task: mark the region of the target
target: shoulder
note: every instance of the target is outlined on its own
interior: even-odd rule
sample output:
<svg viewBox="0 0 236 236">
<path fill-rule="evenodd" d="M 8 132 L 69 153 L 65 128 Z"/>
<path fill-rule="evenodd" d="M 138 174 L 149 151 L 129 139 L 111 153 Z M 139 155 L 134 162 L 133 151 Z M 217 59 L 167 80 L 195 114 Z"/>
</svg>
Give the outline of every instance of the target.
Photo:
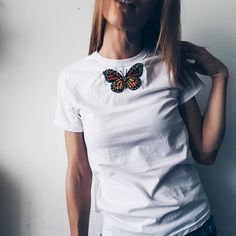
<svg viewBox="0 0 236 236">
<path fill-rule="evenodd" d="M 87 80 L 90 75 L 94 73 L 94 70 L 96 70 L 97 66 L 96 60 L 94 60 L 93 54 L 90 54 L 75 61 L 69 64 L 65 65 L 59 73 L 59 81 L 64 84 L 65 87 L 72 86 L 77 83 L 80 82 L 85 82 L 85 80 Z"/>
<path fill-rule="evenodd" d="M 94 59 L 93 54 L 91 54 L 83 57 L 69 64 L 65 65 L 62 71 L 64 73 L 68 75 L 75 73 L 81 73 L 88 70 L 93 68 L 96 64 L 96 61 Z"/>
</svg>

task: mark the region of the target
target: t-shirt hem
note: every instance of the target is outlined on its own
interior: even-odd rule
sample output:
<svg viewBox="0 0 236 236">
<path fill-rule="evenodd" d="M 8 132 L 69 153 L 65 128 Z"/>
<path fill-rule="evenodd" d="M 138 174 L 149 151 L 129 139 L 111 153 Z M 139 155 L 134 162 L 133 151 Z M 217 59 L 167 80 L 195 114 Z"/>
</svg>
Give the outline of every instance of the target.
<svg viewBox="0 0 236 236">
<path fill-rule="evenodd" d="M 189 225 L 183 229 L 182 229 L 179 231 L 172 233 L 174 234 L 168 233 L 168 236 L 184 236 L 193 231 L 199 228 L 210 218 L 211 214 L 211 210 L 208 210 L 206 214 L 204 214 L 201 218 L 196 221 L 190 227 Z M 112 236 L 108 233 L 111 229 L 111 226 L 109 225 L 105 225 L 103 222 L 102 227 L 102 236 Z M 162 235 L 159 233 L 153 233 L 152 236 L 167 236 L 167 234 Z M 126 233 L 122 235 L 128 236 L 132 236 L 136 234 L 132 233 Z M 142 234 L 142 236 L 150 236 L 150 234 Z M 105 231 L 108 230 L 108 232 Z"/>
<path fill-rule="evenodd" d="M 190 93 L 188 91 L 182 95 L 182 98 L 179 98 L 178 104 L 181 105 L 188 101 L 189 100 L 193 97 L 197 95 L 199 91 L 203 89 L 205 86 L 205 84 L 201 81 L 200 80 L 197 88 L 196 86 L 196 89 Z"/>
<path fill-rule="evenodd" d="M 172 235 L 172 234 L 169 236 L 183 236 L 199 228 L 209 219 L 211 215 L 211 211 L 209 209 L 206 214 L 203 216 L 197 221 L 192 225 L 187 227 L 187 228 L 180 230 L 182 231 L 176 232 L 176 233 Z"/>
<path fill-rule="evenodd" d="M 83 128 L 81 127 L 76 127 L 68 126 L 64 124 L 57 121 L 54 121 L 53 124 L 59 128 L 60 128 L 67 131 L 78 132 L 84 132 Z"/>
</svg>

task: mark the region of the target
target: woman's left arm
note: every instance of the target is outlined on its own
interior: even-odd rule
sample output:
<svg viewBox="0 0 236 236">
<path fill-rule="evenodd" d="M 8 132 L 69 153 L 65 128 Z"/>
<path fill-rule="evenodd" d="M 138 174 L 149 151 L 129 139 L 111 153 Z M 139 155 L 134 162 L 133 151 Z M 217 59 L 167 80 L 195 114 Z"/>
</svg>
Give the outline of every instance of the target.
<svg viewBox="0 0 236 236">
<path fill-rule="evenodd" d="M 224 136 L 226 123 L 226 95 L 228 79 L 228 69 L 223 63 L 211 54 L 203 47 L 199 47 L 191 43 L 182 41 L 181 44 L 181 49 L 187 59 L 195 59 L 195 63 L 188 64 L 196 71 L 201 74 L 209 76 L 212 80 L 212 86 L 210 92 L 208 101 L 203 116 L 201 114 L 197 103 L 195 97 L 194 97 L 185 103 L 179 106 L 180 113 L 184 120 L 189 134 L 189 142 L 191 150 L 195 159 L 201 164 L 210 165 L 215 162 L 216 156 Z"/>
</svg>

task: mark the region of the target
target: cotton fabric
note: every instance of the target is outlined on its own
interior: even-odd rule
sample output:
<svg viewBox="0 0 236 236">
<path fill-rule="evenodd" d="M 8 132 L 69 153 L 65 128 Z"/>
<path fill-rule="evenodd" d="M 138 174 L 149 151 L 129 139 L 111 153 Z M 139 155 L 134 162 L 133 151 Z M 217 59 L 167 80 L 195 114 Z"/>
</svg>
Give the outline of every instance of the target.
<svg viewBox="0 0 236 236">
<path fill-rule="evenodd" d="M 211 208 L 206 194 L 202 185 L 200 177 L 194 165 L 194 160 L 189 145 L 188 132 L 183 120 L 179 113 L 178 106 L 186 102 L 196 95 L 205 85 L 197 75 L 186 72 L 182 75 L 189 82 L 189 86 L 185 88 L 171 84 L 168 75 L 166 65 L 160 63 L 161 54 L 152 55 L 150 50 L 146 48 L 133 57 L 122 59 L 112 59 L 104 57 L 97 51 L 65 67 L 59 75 L 57 97 L 57 106 L 54 120 L 54 124 L 64 130 L 75 132 L 83 132 L 88 154 L 89 163 L 93 172 L 95 211 L 102 214 L 102 236 L 182 236 L 200 227 L 211 216 Z M 122 93 L 116 93 L 111 90 L 111 84 L 106 81 L 102 72 L 109 68 L 115 69 L 124 75 L 136 62 L 143 63 L 144 67 L 141 78 L 142 82 L 141 87 L 133 91 L 127 88 Z"/>
<path fill-rule="evenodd" d="M 185 236 L 217 236 L 217 232 L 218 232 L 216 227 L 215 225 L 215 221 L 213 215 L 211 215 L 209 219 L 206 221 L 205 222 L 202 226 L 193 231 L 192 231 Z M 101 232 L 99 235 L 100 236 L 102 236 Z"/>
</svg>

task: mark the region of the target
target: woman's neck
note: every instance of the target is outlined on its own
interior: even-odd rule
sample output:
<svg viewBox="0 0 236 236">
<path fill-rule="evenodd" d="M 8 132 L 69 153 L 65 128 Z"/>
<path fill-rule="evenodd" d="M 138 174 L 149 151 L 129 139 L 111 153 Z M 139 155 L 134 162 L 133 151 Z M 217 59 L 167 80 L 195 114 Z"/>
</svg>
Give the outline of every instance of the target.
<svg viewBox="0 0 236 236">
<path fill-rule="evenodd" d="M 104 36 L 103 40 L 103 44 L 99 52 L 102 56 L 113 59 L 123 59 L 135 56 L 137 54 L 143 49 L 141 43 L 141 38 L 142 32 L 129 32 L 120 30 L 113 26 L 107 22 L 105 28 Z"/>
</svg>

